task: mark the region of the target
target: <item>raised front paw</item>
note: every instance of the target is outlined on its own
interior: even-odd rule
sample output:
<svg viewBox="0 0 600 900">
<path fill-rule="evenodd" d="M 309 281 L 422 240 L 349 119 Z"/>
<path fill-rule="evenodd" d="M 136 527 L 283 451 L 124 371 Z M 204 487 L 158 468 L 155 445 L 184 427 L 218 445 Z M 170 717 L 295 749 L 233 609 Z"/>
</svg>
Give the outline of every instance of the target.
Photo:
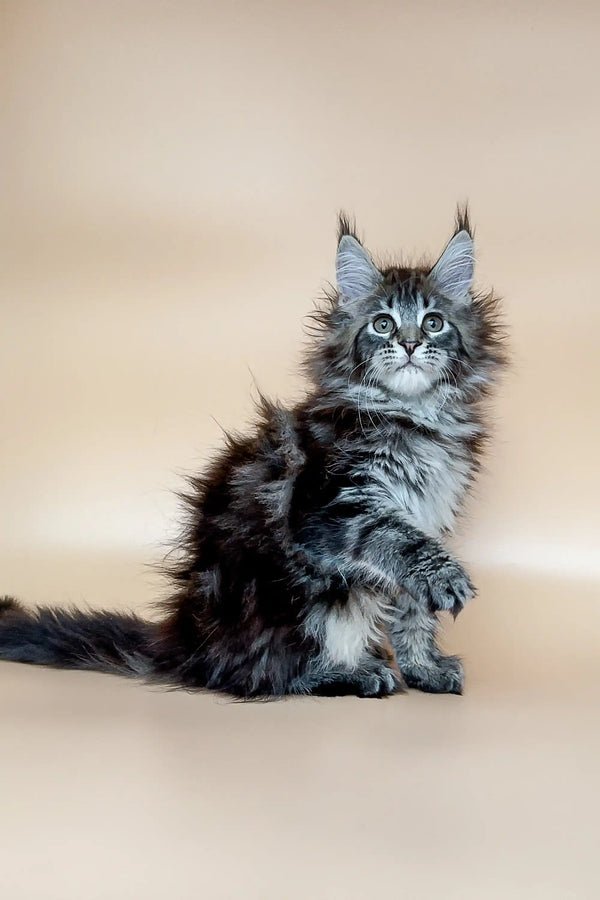
<svg viewBox="0 0 600 900">
<path fill-rule="evenodd" d="M 468 600 L 475 596 L 475 589 L 468 574 L 460 564 L 448 556 L 440 556 L 431 559 L 417 574 L 413 575 L 416 591 L 432 611 L 448 610 L 456 617 Z"/>
</svg>

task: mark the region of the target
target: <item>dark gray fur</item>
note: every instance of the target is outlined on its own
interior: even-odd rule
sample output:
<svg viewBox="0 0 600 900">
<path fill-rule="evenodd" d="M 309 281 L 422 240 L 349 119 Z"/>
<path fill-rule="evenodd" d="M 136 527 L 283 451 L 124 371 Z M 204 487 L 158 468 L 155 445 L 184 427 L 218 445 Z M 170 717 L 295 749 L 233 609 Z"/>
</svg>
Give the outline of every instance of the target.
<svg viewBox="0 0 600 900">
<path fill-rule="evenodd" d="M 426 691 L 461 693 L 464 675 L 458 658 L 443 656 L 436 645 L 439 611 L 458 613 L 475 591 L 466 572 L 444 547 L 476 472 L 485 436 L 483 404 L 504 359 L 495 297 L 473 293 L 472 235 L 466 211 L 460 211 L 453 238 L 435 266 L 377 268 L 345 219 L 341 217 L 337 260 L 338 288 L 314 317 L 316 335 L 305 365 L 311 386 L 304 401 L 288 409 L 263 401 L 255 429 L 246 437 L 231 437 L 203 474 L 191 479 L 186 500 L 189 516 L 177 563 L 168 569 L 176 587 L 158 623 L 147 623 L 134 616 L 42 609 L 31 613 L 9 598 L 0 603 L 0 658 L 56 666 L 117 672 L 177 686 L 216 689 L 241 697 L 265 697 L 299 693 L 356 693 L 362 696 L 384 696 L 413 686 Z"/>
</svg>

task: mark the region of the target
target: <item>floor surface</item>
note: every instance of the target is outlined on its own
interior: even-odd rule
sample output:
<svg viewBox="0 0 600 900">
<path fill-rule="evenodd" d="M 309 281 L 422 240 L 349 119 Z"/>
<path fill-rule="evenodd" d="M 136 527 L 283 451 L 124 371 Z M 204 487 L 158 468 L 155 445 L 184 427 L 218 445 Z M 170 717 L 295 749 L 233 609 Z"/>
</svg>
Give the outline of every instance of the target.
<svg viewBox="0 0 600 900">
<path fill-rule="evenodd" d="M 447 632 L 448 647 L 464 651 L 469 682 L 464 696 L 428 696 L 415 692 L 383 701 L 305 698 L 265 704 L 236 704 L 216 696 L 163 692 L 103 675 L 42 670 L 5 663 L 0 668 L 2 830 L 0 852 L 2 896 L 14 900 L 97 900 L 177 897 L 256 900 L 366 898 L 384 891 L 389 897 L 560 900 L 600 897 L 597 808 L 600 735 L 598 706 L 600 617 L 594 585 L 549 583 L 486 572 L 478 577 L 482 594 Z M 105 564 L 95 589 L 109 588 L 128 566 Z M 91 577 L 92 563 L 79 565 Z"/>
</svg>

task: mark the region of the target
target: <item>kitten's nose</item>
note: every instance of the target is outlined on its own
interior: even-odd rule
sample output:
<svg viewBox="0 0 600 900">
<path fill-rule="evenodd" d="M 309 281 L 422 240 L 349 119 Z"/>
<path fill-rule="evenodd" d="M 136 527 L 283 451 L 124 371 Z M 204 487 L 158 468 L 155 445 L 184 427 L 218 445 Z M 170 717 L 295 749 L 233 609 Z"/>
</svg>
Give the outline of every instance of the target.
<svg viewBox="0 0 600 900">
<path fill-rule="evenodd" d="M 422 342 L 420 341 L 400 341 L 401 345 L 405 350 L 408 356 L 410 357 L 418 346 L 420 346 Z"/>
</svg>

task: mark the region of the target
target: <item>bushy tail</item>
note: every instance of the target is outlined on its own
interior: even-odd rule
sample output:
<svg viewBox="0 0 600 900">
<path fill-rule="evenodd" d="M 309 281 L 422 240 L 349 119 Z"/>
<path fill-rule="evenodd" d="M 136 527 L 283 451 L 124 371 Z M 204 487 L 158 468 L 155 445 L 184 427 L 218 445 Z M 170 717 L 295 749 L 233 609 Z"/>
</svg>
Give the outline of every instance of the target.
<svg viewBox="0 0 600 900">
<path fill-rule="evenodd" d="M 0 659 L 63 668 L 91 670 L 143 678 L 153 675 L 153 649 L 158 627 L 133 615 L 110 612 L 90 612 L 45 608 L 29 611 L 12 598 L 0 598 Z"/>
</svg>

